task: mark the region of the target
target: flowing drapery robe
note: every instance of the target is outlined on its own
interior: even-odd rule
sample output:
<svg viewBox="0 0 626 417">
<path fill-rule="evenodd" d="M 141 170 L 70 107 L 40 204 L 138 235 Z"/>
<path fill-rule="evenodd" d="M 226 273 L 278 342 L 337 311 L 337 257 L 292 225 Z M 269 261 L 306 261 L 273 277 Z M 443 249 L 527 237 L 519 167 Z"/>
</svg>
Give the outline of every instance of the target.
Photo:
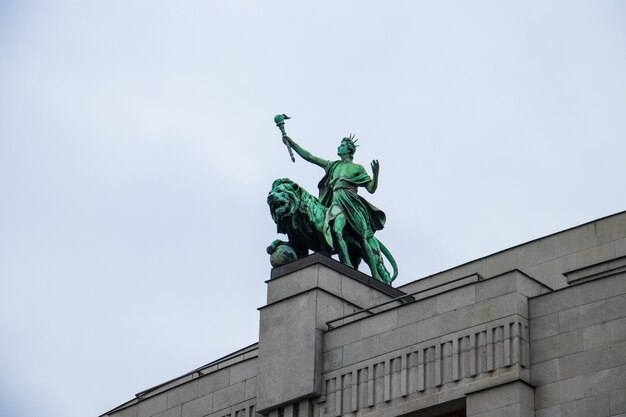
<svg viewBox="0 0 626 417">
<path fill-rule="evenodd" d="M 357 193 L 358 186 L 364 186 L 371 181 L 370 177 L 361 165 L 355 164 L 359 168 L 349 177 L 340 177 L 333 179 L 333 172 L 342 161 L 331 161 L 325 168 L 325 175 L 318 184 L 319 192 L 319 200 L 327 209 L 331 213 L 331 207 L 334 205 L 339 206 L 346 217 L 348 223 L 355 233 L 362 238 L 369 238 L 373 236 L 375 231 L 383 229 L 386 219 L 385 213 L 371 204 Z M 332 215 L 326 218 L 327 223 L 334 219 Z M 328 223 L 324 227 L 329 228 Z"/>
</svg>

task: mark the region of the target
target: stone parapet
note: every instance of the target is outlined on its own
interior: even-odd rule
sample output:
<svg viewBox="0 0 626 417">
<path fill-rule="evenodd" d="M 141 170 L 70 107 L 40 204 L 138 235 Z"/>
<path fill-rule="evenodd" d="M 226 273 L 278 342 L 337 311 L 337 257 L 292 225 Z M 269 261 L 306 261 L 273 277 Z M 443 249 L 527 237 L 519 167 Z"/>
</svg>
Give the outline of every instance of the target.
<svg viewBox="0 0 626 417">
<path fill-rule="evenodd" d="M 624 212 L 521 245 L 395 289 L 318 253 L 273 270 L 267 288 L 267 304 L 260 308 L 259 342 L 184 375 L 137 394 L 135 398 L 105 414 L 109 417 L 340 417 L 497 417 L 501 416 L 572 417 L 626 416 L 626 216 Z"/>
<path fill-rule="evenodd" d="M 255 344 L 197 369 L 187 374 L 136 394 L 135 398 L 102 415 L 108 417 L 200 417 L 204 416 L 219 417 L 256 417 L 257 360 L 258 352 L 257 345 Z"/>
<path fill-rule="evenodd" d="M 531 373 L 531 382 L 536 388 L 535 404 L 538 416 L 577 416 L 586 417 L 626 415 L 626 273 L 618 273 L 599 278 L 530 299 Z"/>
<path fill-rule="evenodd" d="M 300 403 L 304 400 L 317 397 L 322 394 L 322 338 L 322 331 L 327 329 L 327 321 L 365 307 L 370 303 L 390 301 L 401 292 L 383 284 L 374 284 L 370 278 L 363 279 L 360 272 L 353 270 L 346 276 L 345 266 L 331 259 L 318 254 L 290 264 L 288 273 L 276 274 L 268 282 L 267 305 L 260 308 L 259 357 L 257 407 L 260 413 L 272 415 L 277 409 L 287 414 L 300 412 Z"/>
<path fill-rule="evenodd" d="M 515 269 L 520 270 L 553 289 L 560 289 L 569 285 L 568 281 L 576 277 L 578 270 L 626 256 L 626 212 L 621 212 L 504 250 L 409 283 L 398 289 L 408 293 L 467 275 L 477 273 L 487 278 Z"/>
<path fill-rule="evenodd" d="M 324 334 L 323 394 L 316 403 L 314 415 L 336 417 L 350 415 L 394 416 L 406 413 L 416 404 L 422 405 L 436 397 L 438 403 L 462 399 L 467 393 L 518 380 L 530 383 L 528 298 L 545 293 L 549 289 L 518 271 L 512 271 L 488 280 L 472 282 L 448 291 L 345 324 Z"/>
</svg>

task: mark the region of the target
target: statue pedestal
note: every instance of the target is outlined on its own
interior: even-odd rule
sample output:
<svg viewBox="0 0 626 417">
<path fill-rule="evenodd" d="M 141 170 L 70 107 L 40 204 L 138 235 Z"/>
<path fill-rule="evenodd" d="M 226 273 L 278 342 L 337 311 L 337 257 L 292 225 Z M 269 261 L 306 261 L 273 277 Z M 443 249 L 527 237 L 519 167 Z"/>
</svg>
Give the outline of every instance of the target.
<svg viewBox="0 0 626 417">
<path fill-rule="evenodd" d="M 257 412 L 268 414 L 282 408 L 285 416 L 293 412 L 293 406 L 298 407 L 300 416 L 308 415 L 308 399 L 321 395 L 322 389 L 321 375 L 324 367 L 322 361 L 323 334 L 328 328 L 326 322 L 364 308 L 384 302 L 403 295 L 404 293 L 323 255 L 315 254 L 273 270 L 268 284 L 267 305 L 260 308 L 259 355 L 257 402 Z M 345 320 L 353 320 L 365 316 L 362 314 Z"/>
</svg>

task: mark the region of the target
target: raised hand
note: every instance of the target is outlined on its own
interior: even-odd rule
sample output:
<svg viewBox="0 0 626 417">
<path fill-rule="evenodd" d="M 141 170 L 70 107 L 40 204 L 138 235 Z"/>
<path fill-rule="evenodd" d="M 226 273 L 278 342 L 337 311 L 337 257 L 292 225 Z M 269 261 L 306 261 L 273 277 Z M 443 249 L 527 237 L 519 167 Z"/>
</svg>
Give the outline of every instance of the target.
<svg viewBox="0 0 626 417">
<path fill-rule="evenodd" d="M 378 160 L 374 160 L 371 162 L 371 166 L 374 177 L 377 177 L 379 173 L 379 162 Z"/>
</svg>

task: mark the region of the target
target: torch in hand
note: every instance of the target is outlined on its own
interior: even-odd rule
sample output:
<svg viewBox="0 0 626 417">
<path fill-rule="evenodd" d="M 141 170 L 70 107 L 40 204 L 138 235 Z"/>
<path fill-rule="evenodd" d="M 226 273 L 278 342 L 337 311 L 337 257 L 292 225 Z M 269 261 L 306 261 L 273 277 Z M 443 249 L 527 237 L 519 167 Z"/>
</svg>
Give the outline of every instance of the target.
<svg viewBox="0 0 626 417">
<path fill-rule="evenodd" d="M 292 161 L 293 162 L 295 163 L 295 157 L 294 157 L 292 149 L 289 143 L 285 138 L 287 136 L 285 130 L 284 126 L 285 124 L 285 120 L 290 119 L 287 115 L 283 114 L 279 114 L 274 117 L 274 121 L 281 132 L 283 137 L 283 142 L 286 146 L 287 148 Z"/>
</svg>

